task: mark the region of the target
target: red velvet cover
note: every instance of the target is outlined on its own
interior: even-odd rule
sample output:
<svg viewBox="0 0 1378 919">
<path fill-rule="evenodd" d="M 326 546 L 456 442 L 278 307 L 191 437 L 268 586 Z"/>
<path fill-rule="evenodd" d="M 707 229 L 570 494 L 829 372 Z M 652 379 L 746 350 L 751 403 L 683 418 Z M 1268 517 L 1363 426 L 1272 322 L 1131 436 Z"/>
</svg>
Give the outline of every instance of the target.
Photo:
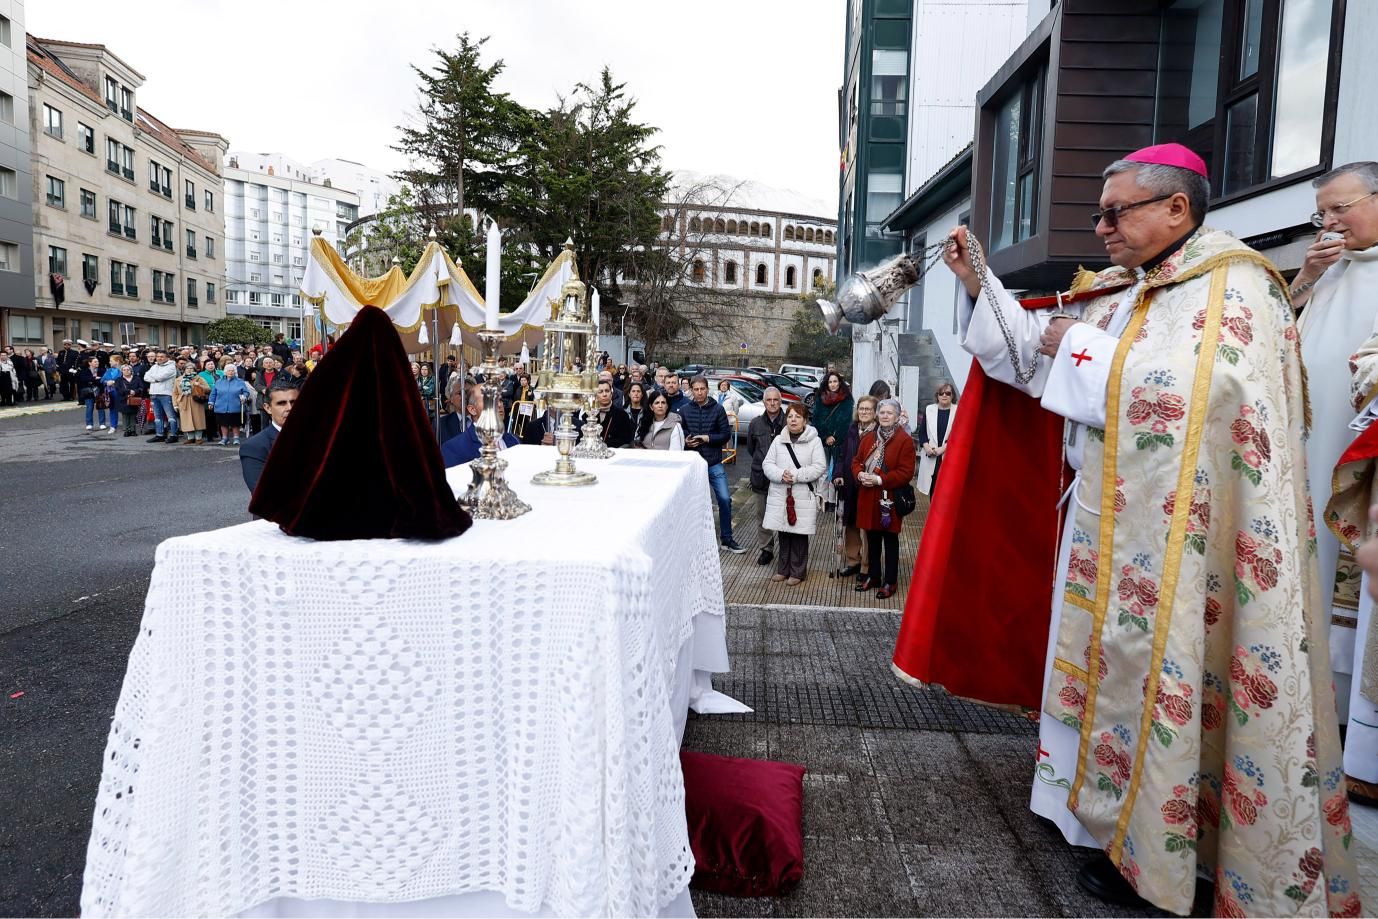
<svg viewBox="0 0 1378 919">
<path fill-rule="evenodd" d="M 794 889 L 802 879 L 804 860 L 802 829 L 804 767 L 789 763 L 728 757 L 685 751 L 680 752 L 684 778 L 687 821 L 696 868 L 691 887 L 740 896 L 765 896 L 785 894 Z"/>
<path fill-rule="evenodd" d="M 250 503 L 251 513 L 278 523 L 286 533 L 321 540 L 389 538 L 442 539 L 460 535 L 473 524 L 469 514 L 459 506 L 445 478 L 443 460 L 420 399 L 413 397 L 416 387 L 399 334 L 384 311 L 368 306 L 359 311 L 347 330 L 312 371 L 270 453 Z"/>
<path fill-rule="evenodd" d="M 941 685 L 955 695 L 995 704 L 1039 709 L 1055 575 L 1064 419 L 1043 409 L 1038 400 L 986 377 L 977 361 L 973 361 L 942 467 L 939 487 L 924 528 L 893 659 L 894 667 L 914 680 Z"/>
</svg>

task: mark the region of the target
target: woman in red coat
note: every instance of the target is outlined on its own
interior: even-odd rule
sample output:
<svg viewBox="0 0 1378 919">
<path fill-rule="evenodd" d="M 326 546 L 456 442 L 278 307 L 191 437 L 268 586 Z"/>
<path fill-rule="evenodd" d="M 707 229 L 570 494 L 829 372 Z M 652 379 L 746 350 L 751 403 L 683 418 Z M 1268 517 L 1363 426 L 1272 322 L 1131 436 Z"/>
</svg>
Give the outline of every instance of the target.
<svg viewBox="0 0 1378 919">
<path fill-rule="evenodd" d="M 855 590 L 861 592 L 878 587 L 877 599 L 887 599 L 896 593 L 898 576 L 898 537 L 903 521 L 890 505 L 889 491 L 909 483 L 914 476 L 916 452 L 913 440 L 899 423 L 901 408 L 896 400 L 886 399 L 877 408 L 878 427 L 861 440 L 852 467 L 857 486 L 857 527 L 867 531 L 868 577 L 858 583 Z M 882 548 L 884 552 L 884 569 L 880 565 Z"/>
</svg>

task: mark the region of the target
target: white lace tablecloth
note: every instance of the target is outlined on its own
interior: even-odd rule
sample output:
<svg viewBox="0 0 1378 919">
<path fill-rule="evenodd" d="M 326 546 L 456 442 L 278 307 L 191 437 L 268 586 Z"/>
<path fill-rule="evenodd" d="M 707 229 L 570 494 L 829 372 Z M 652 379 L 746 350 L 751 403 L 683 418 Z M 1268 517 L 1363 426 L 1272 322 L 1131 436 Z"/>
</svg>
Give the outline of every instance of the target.
<svg viewBox="0 0 1378 919">
<path fill-rule="evenodd" d="M 692 873 L 670 684 L 697 617 L 708 617 L 721 635 L 722 583 L 705 466 L 693 453 L 622 453 L 615 460 L 579 464 L 599 475 L 598 486 L 569 489 L 532 486 L 531 474 L 554 465 L 554 448 L 516 447 L 504 452 L 515 489 L 535 509 L 515 522 L 480 522 L 458 539 L 436 544 L 396 540 L 324 543 L 289 537 L 265 520 L 166 541 L 159 547 L 144 615 L 110 732 L 89 846 L 81 905 L 83 916 L 231 915 L 278 897 L 392 903 L 481 891 L 499 892 L 511 908 L 569 915 L 652 915 L 682 893 Z M 727 669 L 721 638 L 704 655 L 703 669 Z M 456 487 L 469 472 L 450 470 Z"/>
</svg>

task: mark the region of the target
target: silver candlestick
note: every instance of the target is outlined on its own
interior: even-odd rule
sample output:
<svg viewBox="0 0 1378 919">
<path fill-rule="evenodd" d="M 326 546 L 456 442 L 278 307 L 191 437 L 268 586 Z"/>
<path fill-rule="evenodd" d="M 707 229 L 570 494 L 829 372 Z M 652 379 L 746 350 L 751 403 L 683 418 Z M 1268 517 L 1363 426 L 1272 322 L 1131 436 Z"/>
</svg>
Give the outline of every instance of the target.
<svg viewBox="0 0 1378 919">
<path fill-rule="evenodd" d="M 469 464 L 473 474 L 472 484 L 460 501 L 477 519 L 513 519 L 531 511 L 530 506 L 521 501 L 506 482 L 504 473 L 509 463 L 498 455 L 498 446 L 505 430 L 499 415 L 500 393 L 498 378 L 502 373 L 498 363 L 498 345 L 506 336 L 498 330 L 482 329 L 478 333 L 483 349 L 483 358 L 480 368 L 483 375 L 482 391 L 484 407 L 475 425 L 482 445 L 479 458 Z"/>
<path fill-rule="evenodd" d="M 573 455 L 578 458 L 605 459 L 613 457 L 616 453 L 602 440 L 602 430 L 598 419 L 595 399 L 591 396 L 587 401 L 585 411 L 585 422 L 581 428 L 582 437 L 573 449 Z"/>
</svg>

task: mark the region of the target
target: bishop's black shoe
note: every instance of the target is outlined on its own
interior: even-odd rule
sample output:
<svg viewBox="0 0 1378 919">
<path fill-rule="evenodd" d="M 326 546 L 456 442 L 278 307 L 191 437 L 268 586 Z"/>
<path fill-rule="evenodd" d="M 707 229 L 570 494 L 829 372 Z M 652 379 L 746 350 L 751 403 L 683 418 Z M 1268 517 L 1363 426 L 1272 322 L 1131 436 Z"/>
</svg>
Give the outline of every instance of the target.
<svg viewBox="0 0 1378 919">
<path fill-rule="evenodd" d="M 1086 891 L 1102 901 L 1116 905 L 1137 908 L 1146 908 L 1152 905 L 1138 895 L 1132 886 L 1123 876 L 1107 855 L 1098 852 L 1077 871 L 1077 883 Z"/>
<path fill-rule="evenodd" d="M 774 558 L 774 553 L 768 548 L 762 548 L 760 551 L 756 560 L 756 564 L 764 566 L 770 563 Z"/>
</svg>

